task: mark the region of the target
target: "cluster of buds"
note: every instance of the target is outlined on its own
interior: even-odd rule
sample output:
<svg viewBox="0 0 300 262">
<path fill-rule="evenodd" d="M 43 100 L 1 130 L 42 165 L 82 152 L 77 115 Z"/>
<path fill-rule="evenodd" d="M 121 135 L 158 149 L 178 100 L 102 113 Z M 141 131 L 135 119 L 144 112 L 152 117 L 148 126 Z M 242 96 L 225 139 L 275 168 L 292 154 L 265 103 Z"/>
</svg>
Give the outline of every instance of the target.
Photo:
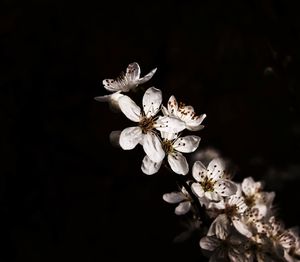
<svg viewBox="0 0 300 262">
<path fill-rule="evenodd" d="M 232 175 L 226 172 L 226 162 L 219 157 L 213 158 L 206 167 L 199 159 L 192 164 L 191 170 L 184 154 L 195 152 L 200 144 L 200 136 L 187 134 L 184 132 L 195 132 L 204 128 L 202 123 L 206 116 L 205 114 L 197 115 L 193 107 L 177 101 L 175 97 L 171 96 L 166 105 L 162 104 L 162 91 L 154 87 L 147 88 L 143 95 L 141 106 L 126 94 L 137 90 L 140 85 L 151 79 L 156 71 L 156 68 L 143 77 L 139 77 L 141 72 L 138 63 L 134 62 L 128 65 L 126 72 L 114 79 L 103 79 L 103 87 L 112 94 L 95 97 L 96 101 L 107 102 L 120 110 L 134 125 L 117 132 L 117 140 L 120 147 L 125 150 L 134 149 L 138 144 L 142 146 L 145 154 L 141 164 L 141 169 L 144 174 L 151 175 L 157 173 L 162 166 L 166 167 L 178 178 L 179 184 L 178 190 L 163 195 L 163 201 L 176 205 L 175 214 L 179 216 L 189 215 L 192 220 L 190 226 L 199 233 L 199 246 L 210 261 L 256 261 L 260 262 L 273 261 L 300 261 L 300 240 L 296 227 L 286 229 L 283 223 L 277 216 L 273 208 L 274 192 L 266 192 L 262 182 L 257 182 L 251 177 L 247 177 L 240 183 L 232 181 Z"/>
</svg>

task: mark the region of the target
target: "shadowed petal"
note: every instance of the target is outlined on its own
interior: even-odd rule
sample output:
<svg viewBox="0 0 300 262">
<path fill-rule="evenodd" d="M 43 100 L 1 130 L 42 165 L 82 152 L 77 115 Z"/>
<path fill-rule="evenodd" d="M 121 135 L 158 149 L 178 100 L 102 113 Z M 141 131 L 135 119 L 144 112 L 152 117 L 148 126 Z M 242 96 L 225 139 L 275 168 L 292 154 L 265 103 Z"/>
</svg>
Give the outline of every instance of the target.
<svg viewBox="0 0 300 262">
<path fill-rule="evenodd" d="M 188 201 L 184 201 L 186 202 L 181 202 L 175 209 L 175 214 L 178 215 L 183 215 L 185 214 L 189 211 L 191 207 L 191 203 Z"/>
<path fill-rule="evenodd" d="M 160 162 L 164 159 L 165 155 L 165 153 L 162 147 L 161 143 L 159 139 L 155 134 L 151 133 L 148 133 L 144 135 L 144 136 L 142 144 L 145 152 L 148 156 L 153 162 Z"/>
<path fill-rule="evenodd" d="M 157 114 L 157 113 L 160 109 L 162 101 L 162 94 L 161 90 L 158 89 L 153 87 L 149 87 L 144 94 L 142 103 L 143 105 L 143 109 L 146 116 L 147 117 L 153 116 Z"/>
<path fill-rule="evenodd" d="M 185 153 L 189 153 L 193 152 L 198 148 L 200 141 L 201 138 L 197 136 L 190 135 L 190 136 L 181 137 L 175 141 L 174 146 L 173 146 L 177 151 Z"/>
<path fill-rule="evenodd" d="M 169 154 L 168 157 L 168 162 L 171 168 L 174 172 L 178 174 L 185 175 L 188 173 L 189 169 L 189 167 L 186 158 L 180 153 L 178 152 L 174 154 Z"/>
<path fill-rule="evenodd" d="M 147 155 L 143 159 L 141 168 L 144 174 L 151 175 L 157 173 L 161 166 L 162 162 L 162 161 L 157 163 L 152 161 Z"/>
<path fill-rule="evenodd" d="M 121 111 L 125 114 L 127 118 L 134 122 L 139 122 L 140 120 L 141 115 L 141 111 L 140 107 L 136 105 L 136 104 L 132 99 L 125 95 L 123 95 L 118 101 Z"/>
<path fill-rule="evenodd" d="M 121 132 L 119 142 L 122 149 L 126 150 L 130 150 L 134 148 L 141 140 L 143 136 L 142 131 L 139 127 L 128 127 Z"/>
</svg>

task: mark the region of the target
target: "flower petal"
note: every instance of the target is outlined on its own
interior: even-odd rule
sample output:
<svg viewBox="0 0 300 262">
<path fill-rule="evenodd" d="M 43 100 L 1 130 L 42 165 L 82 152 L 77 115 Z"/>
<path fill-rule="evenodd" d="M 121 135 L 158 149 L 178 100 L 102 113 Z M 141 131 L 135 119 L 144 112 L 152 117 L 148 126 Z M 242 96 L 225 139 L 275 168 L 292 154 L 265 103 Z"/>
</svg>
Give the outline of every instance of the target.
<svg viewBox="0 0 300 262">
<path fill-rule="evenodd" d="M 218 193 L 209 191 L 206 191 L 204 194 L 206 195 L 204 196 L 211 200 L 215 201 L 219 201 L 221 198 Z"/>
<path fill-rule="evenodd" d="M 154 126 L 157 130 L 167 132 L 174 133 L 178 133 L 185 129 L 185 123 L 179 119 L 174 117 L 171 117 L 165 116 L 163 117 L 159 117 L 154 125 Z"/>
<path fill-rule="evenodd" d="M 198 131 L 204 128 L 204 125 L 201 124 L 206 117 L 206 114 L 203 114 L 199 116 L 195 116 L 188 120 L 186 120 L 186 126 L 188 130 L 193 131 Z"/>
<path fill-rule="evenodd" d="M 225 167 L 224 162 L 219 158 L 214 158 L 209 164 L 207 168 L 208 172 L 208 177 L 215 181 L 223 177 L 223 175 Z"/>
<path fill-rule="evenodd" d="M 146 155 L 143 160 L 142 163 L 141 170 L 142 168 L 143 173 L 148 174 L 146 175 L 151 175 L 157 173 L 161 166 L 162 162 L 154 162 Z"/>
<path fill-rule="evenodd" d="M 128 127 L 121 132 L 119 142 L 122 149 L 126 150 L 130 150 L 132 149 L 142 140 L 143 136 L 142 131 L 140 127 Z"/>
<path fill-rule="evenodd" d="M 193 183 L 191 186 L 191 188 L 193 192 L 197 197 L 202 198 L 204 195 L 204 191 L 202 186 L 198 183 Z"/>
<path fill-rule="evenodd" d="M 188 201 L 183 201 L 185 202 L 181 202 L 175 209 L 175 214 L 178 215 L 183 215 L 187 213 L 190 209 L 191 207 L 191 203 Z"/>
<path fill-rule="evenodd" d="M 237 216 L 233 216 L 231 219 L 233 224 L 237 231 L 241 233 L 243 235 L 249 238 L 252 237 L 252 233 L 246 224 L 243 223 Z"/>
<path fill-rule="evenodd" d="M 127 118 L 134 122 L 139 122 L 140 120 L 141 115 L 141 111 L 140 107 L 136 105 L 136 104 L 132 99 L 125 95 L 123 95 L 118 101 L 120 109 L 124 113 Z"/>
<path fill-rule="evenodd" d="M 126 79 L 131 82 L 137 82 L 135 81 L 139 80 L 140 76 L 140 72 L 141 72 L 139 64 L 135 62 L 134 62 L 130 64 L 129 64 L 126 70 Z"/>
<path fill-rule="evenodd" d="M 185 153 L 189 153 L 193 152 L 198 148 L 201 138 L 197 136 L 190 135 L 190 136 L 181 137 L 176 140 L 173 146 L 177 151 Z"/>
<path fill-rule="evenodd" d="M 211 224 L 208 231 L 207 236 L 211 236 L 215 235 L 220 239 L 225 240 L 229 234 L 230 230 L 230 222 L 226 214 L 219 214 Z"/>
<path fill-rule="evenodd" d="M 244 179 L 242 183 L 242 189 L 246 196 L 251 196 L 255 194 L 262 186 L 260 182 L 255 182 L 253 178 L 252 177 L 248 177 Z"/>
<path fill-rule="evenodd" d="M 167 107 L 168 107 L 168 110 L 169 114 L 174 115 L 175 115 L 175 114 L 178 110 L 178 104 L 176 98 L 172 95 L 169 99 Z"/>
<path fill-rule="evenodd" d="M 232 181 L 225 179 L 220 179 L 218 180 L 217 180 L 214 186 L 214 189 L 219 195 L 224 196 L 229 196 L 235 194 L 237 190 L 237 188 L 236 184 Z"/>
<path fill-rule="evenodd" d="M 147 117 L 148 117 L 156 115 L 159 110 L 160 110 L 162 101 L 162 94 L 161 90 L 158 89 L 153 87 L 149 87 L 144 94 L 143 99 L 143 109 L 146 116 Z"/>
<path fill-rule="evenodd" d="M 186 159 L 181 153 L 177 152 L 178 153 L 170 154 L 168 156 L 168 162 L 171 168 L 174 172 L 178 174 L 185 175 L 188 173 L 189 169 L 189 167 Z"/>
<path fill-rule="evenodd" d="M 157 68 L 152 69 L 147 75 L 146 75 L 138 80 L 138 84 L 140 85 L 148 81 L 152 78 L 154 74 L 157 70 Z"/>
<path fill-rule="evenodd" d="M 163 200 L 167 201 L 166 202 L 174 204 L 174 203 L 178 203 L 182 201 L 187 199 L 187 197 L 181 192 L 172 192 L 170 193 L 165 193 L 163 196 Z"/>
<path fill-rule="evenodd" d="M 165 153 L 162 147 L 161 143 L 159 139 L 155 134 L 151 133 L 148 133 L 143 136 L 143 139 L 142 144 L 145 152 L 152 161 L 157 163 L 162 161 L 164 159 L 165 155 Z"/>
<path fill-rule="evenodd" d="M 213 251 L 220 246 L 221 241 L 218 238 L 209 236 L 206 236 L 201 238 L 200 243 L 199 243 L 201 248 L 206 250 Z"/>
<path fill-rule="evenodd" d="M 206 168 L 201 161 L 195 161 L 192 170 L 192 174 L 195 180 L 199 182 L 203 182 L 207 176 L 207 170 Z"/>
</svg>

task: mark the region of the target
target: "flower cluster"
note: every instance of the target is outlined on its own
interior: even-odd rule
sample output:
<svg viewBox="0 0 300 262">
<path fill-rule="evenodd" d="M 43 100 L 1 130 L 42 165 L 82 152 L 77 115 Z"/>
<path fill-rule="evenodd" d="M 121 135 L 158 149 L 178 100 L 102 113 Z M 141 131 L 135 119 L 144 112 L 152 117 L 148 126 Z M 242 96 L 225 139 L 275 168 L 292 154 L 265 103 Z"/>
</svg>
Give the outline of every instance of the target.
<svg viewBox="0 0 300 262">
<path fill-rule="evenodd" d="M 202 123 L 206 116 L 205 114 L 197 115 L 193 107 L 177 101 L 172 95 L 165 106 L 163 104 L 162 91 L 152 86 L 144 92 L 141 105 L 137 104 L 134 100 L 124 93 L 137 90 L 138 86 L 151 79 L 155 72 L 156 68 L 140 79 L 140 66 L 135 62 L 128 65 L 126 72 L 115 79 L 103 79 L 104 88 L 112 94 L 94 98 L 98 101 L 103 101 L 111 103 L 123 113 L 133 124 L 119 132 L 117 137 L 118 143 L 123 150 L 130 150 L 141 144 L 145 154 L 141 166 L 142 172 L 148 175 L 156 174 L 164 163 L 176 176 L 180 183 L 179 190 L 164 194 L 162 199 L 171 204 L 175 204 L 175 214 L 181 216 L 189 214 L 192 219 L 191 228 L 198 231 L 200 248 L 210 261 L 289 261 L 300 261 L 300 239 L 296 228 L 285 228 L 283 222 L 277 217 L 273 207 L 275 192 L 266 192 L 262 182 L 257 182 L 251 177 L 247 177 L 240 183 L 232 181 L 232 175 L 226 171 L 226 163 L 219 157 L 213 158 L 206 167 L 199 159 L 193 163 L 191 170 L 184 154 L 195 152 L 200 142 L 200 136 L 187 134 L 183 132 L 195 132 L 204 128 Z"/>
</svg>

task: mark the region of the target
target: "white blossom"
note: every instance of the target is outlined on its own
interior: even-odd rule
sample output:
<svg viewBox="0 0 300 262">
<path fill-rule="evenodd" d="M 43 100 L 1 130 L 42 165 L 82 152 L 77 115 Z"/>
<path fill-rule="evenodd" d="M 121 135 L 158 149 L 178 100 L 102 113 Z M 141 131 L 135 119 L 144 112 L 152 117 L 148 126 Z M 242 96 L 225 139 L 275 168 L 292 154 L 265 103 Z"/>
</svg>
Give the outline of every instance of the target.
<svg viewBox="0 0 300 262">
<path fill-rule="evenodd" d="M 185 122 L 186 126 L 187 129 L 193 131 L 197 131 L 203 128 L 204 127 L 202 123 L 206 116 L 206 114 L 196 115 L 196 114 L 193 107 L 189 105 L 185 105 L 184 103 L 178 103 L 175 97 L 171 96 L 168 101 L 167 108 L 163 106 L 162 110 L 163 110 L 164 115 L 176 117 L 180 119 Z"/>
<path fill-rule="evenodd" d="M 98 96 L 94 98 L 96 101 L 103 102 L 109 102 L 112 109 L 119 109 L 118 100 L 120 98 L 121 92 L 125 92 L 134 91 L 140 85 L 150 80 L 153 76 L 157 69 L 157 68 L 152 69 L 148 74 L 143 77 L 140 77 L 141 72 L 139 64 L 137 62 L 133 62 L 128 65 L 126 69 L 126 73 L 124 75 L 123 71 L 116 79 L 103 79 L 102 83 L 105 89 L 110 92 L 114 92 L 111 94 L 102 96 Z"/>
<path fill-rule="evenodd" d="M 244 223 L 243 218 L 244 214 L 247 209 L 247 205 L 246 205 L 242 196 L 234 195 L 225 198 L 225 200 L 220 201 L 217 203 L 211 202 L 208 207 L 212 209 L 216 209 L 223 212 L 218 215 L 211 225 L 207 234 L 208 236 L 217 235 L 220 239 L 222 234 L 230 231 L 230 226 L 233 225 L 236 230 L 240 233 L 248 238 L 252 236 L 252 233 L 248 225 Z"/>
<path fill-rule="evenodd" d="M 189 167 L 187 161 L 185 157 L 182 153 L 190 153 L 195 151 L 199 145 L 200 137 L 191 135 L 182 137 L 177 137 L 177 135 L 172 133 L 171 134 L 166 132 L 161 132 L 162 139 L 161 143 L 165 153 L 167 155 L 167 159 L 170 166 L 173 171 L 178 174 L 185 175 L 189 172 Z M 157 172 L 160 167 L 162 163 L 163 159 L 159 162 L 155 162 L 151 161 L 148 157 L 145 157 L 143 161 L 142 167 L 142 171 L 147 174 L 152 174 L 153 172 Z"/>
<path fill-rule="evenodd" d="M 192 188 L 195 194 L 200 198 L 206 198 L 213 201 L 220 201 L 223 196 L 228 196 L 233 195 L 237 191 L 237 187 L 234 182 L 228 179 L 224 178 L 224 164 L 222 160 L 218 158 L 216 158 L 209 163 L 207 168 L 203 165 L 201 161 L 196 161 L 193 166 L 192 170 L 192 174 L 194 178 L 197 182 L 192 184 Z"/>
<path fill-rule="evenodd" d="M 116 79 L 104 79 L 102 83 L 103 83 L 105 89 L 111 92 L 116 92 L 120 91 L 123 92 L 127 92 L 131 90 L 134 90 L 137 86 L 142 84 L 150 80 L 154 74 L 156 72 L 157 68 L 152 69 L 148 74 L 143 77 L 140 77 L 141 72 L 139 64 L 136 62 L 134 62 L 129 64 L 124 75 L 123 71 Z"/>
<path fill-rule="evenodd" d="M 161 107 L 162 97 L 161 90 L 151 87 L 145 91 L 143 98 L 143 111 L 129 96 L 123 95 L 119 100 L 119 105 L 121 110 L 126 116 L 129 119 L 137 124 L 137 126 L 129 127 L 125 129 L 121 132 L 119 142 L 121 147 L 125 150 L 130 150 L 136 147 L 137 144 L 141 144 L 146 154 L 150 160 L 156 163 L 161 161 L 165 155 L 160 139 L 155 129 L 172 133 L 173 132 L 178 133 L 184 129 L 184 123 L 178 119 L 170 117 L 155 117 Z"/>
<path fill-rule="evenodd" d="M 258 219 L 260 219 L 270 214 L 271 210 L 271 207 L 275 196 L 275 192 L 266 192 L 262 191 L 263 187 L 262 183 L 260 182 L 255 182 L 253 178 L 252 177 L 248 177 L 243 180 L 243 181 L 241 185 L 242 192 L 245 200 L 245 202 L 249 208 L 253 209 L 257 209 Z"/>
<path fill-rule="evenodd" d="M 187 213 L 191 208 L 191 204 L 192 198 L 184 187 L 181 187 L 181 191 L 176 192 L 166 193 L 163 196 L 163 200 L 169 203 L 174 204 L 178 204 L 175 209 L 175 214 L 178 215 L 183 215 Z"/>
</svg>

